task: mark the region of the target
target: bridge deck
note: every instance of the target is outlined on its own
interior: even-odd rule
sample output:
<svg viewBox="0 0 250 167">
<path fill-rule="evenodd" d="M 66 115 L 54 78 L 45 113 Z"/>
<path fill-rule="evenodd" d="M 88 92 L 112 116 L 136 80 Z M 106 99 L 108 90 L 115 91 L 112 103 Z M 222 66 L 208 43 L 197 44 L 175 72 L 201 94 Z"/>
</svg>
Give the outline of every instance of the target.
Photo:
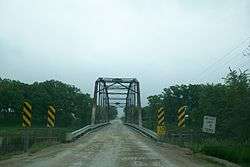
<svg viewBox="0 0 250 167">
<path fill-rule="evenodd" d="M 30 155 L 23 155 L 7 160 L 0 162 L 0 166 L 9 167 L 7 166 L 16 167 L 22 166 L 29 167 L 47 167 L 51 166 L 56 167 L 126 167 L 140 167 L 145 166 L 152 167 L 156 166 L 160 167 L 167 166 L 165 167 L 188 166 L 192 167 L 201 166 L 217 166 L 204 160 L 197 159 L 192 156 L 188 150 L 182 149 L 175 146 L 164 144 L 159 144 L 135 132 L 122 124 L 119 120 L 114 120 L 110 126 L 105 127 L 99 131 L 93 132 L 82 137 L 73 143 L 63 144 L 57 145 L 43 150 L 43 151 Z"/>
</svg>

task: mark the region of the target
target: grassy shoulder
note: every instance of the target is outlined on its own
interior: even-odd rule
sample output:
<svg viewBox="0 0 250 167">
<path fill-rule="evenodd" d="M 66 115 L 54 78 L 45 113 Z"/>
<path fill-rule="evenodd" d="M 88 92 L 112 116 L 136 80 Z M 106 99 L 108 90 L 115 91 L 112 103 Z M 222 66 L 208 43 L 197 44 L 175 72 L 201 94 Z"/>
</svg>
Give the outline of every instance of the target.
<svg viewBox="0 0 250 167">
<path fill-rule="evenodd" d="M 31 149 L 30 147 L 27 153 L 29 154 L 33 154 L 42 150 L 51 146 L 59 144 L 58 142 L 39 142 L 41 143 L 36 143 L 31 146 Z M 19 155 L 25 153 L 22 151 L 16 151 L 14 152 L 13 152 L 5 154 L 0 154 L 0 161 L 9 159 L 13 157 L 14 156 Z"/>
<path fill-rule="evenodd" d="M 8 127 L 1 127 L 0 130 L 0 150 L 0 160 L 3 160 L 8 159 L 16 155 L 22 154 L 24 149 L 23 142 L 23 138 L 24 132 L 28 134 L 29 138 L 30 148 L 28 149 L 28 153 L 34 153 L 39 151 L 52 145 L 54 145 L 65 141 L 65 133 L 70 132 L 75 129 L 69 128 L 55 128 L 51 129 L 45 128 L 36 128 L 36 127 L 25 129 L 18 127 L 13 127 L 15 126 L 10 127 L 6 126 Z"/>
<path fill-rule="evenodd" d="M 0 130 L 0 134 L 21 134 L 22 130 L 23 130 L 25 129 L 18 126 L 0 126 L 1 127 Z M 33 127 L 31 128 L 26 129 L 30 131 L 35 131 L 44 132 L 44 133 L 48 131 L 48 128 Z M 50 130 L 57 130 L 63 132 L 70 132 L 76 129 L 74 128 L 53 128 Z"/>
<path fill-rule="evenodd" d="M 205 145 L 201 147 L 201 152 L 205 154 L 223 159 L 239 164 L 250 164 L 250 146 L 248 145 L 222 145 L 224 144 L 218 145 L 211 145 L 205 144 Z"/>
<path fill-rule="evenodd" d="M 190 148 L 195 153 L 202 153 L 206 155 L 215 157 L 226 160 L 230 162 L 236 163 L 243 166 L 250 166 L 250 145 L 248 144 L 242 144 L 227 140 L 220 140 L 220 141 L 213 139 L 206 139 L 201 142 L 183 143 L 181 144 L 182 146 Z"/>
<path fill-rule="evenodd" d="M 22 128 L 15 126 L 16 127 L 6 126 L 0 126 L 1 127 L 0 132 L 0 134 L 4 135 L 5 134 L 20 134 L 20 129 Z"/>
<path fill-rule="evenodd" d="M 235 141 L 229 138 L 230 139 L 217 139 L 215 136 L 211 135 L 207 135 L 206 137 L 202 137 L 194 133 L 194 129 L 189 129 L 187 128 L 183 130 L 177 127 L 178 126 L 168 125 L 169 133 L 178 134 L 195 134 L 189 140 L 184 141 L 177 139 L 177 141 L 173 140 L 167 140 L 167 142 L 169 142 L 173 144 L 176 144 L 180 146 L 189 148 L 195 153 L 200 153 L 222 159 L 238 164 L 242 166 L 250 166 L 250 141 L 249 141 L 242 143 L 238 141 Z"/>
<path fill-rule="evenodd" d="M 32 147 L 27 151 L 32 154 L 40 151 L 44 149 L 53 145 L 56 145 L 60 143 L 57 142 L 39 142 L 41 143 L 36 143 L 32 145 Z"/>
<path fill-rule="evenodd" d="M 1 155 L 3 154 L 0 154 L 0 161 L 4 160 L 9 159 L 14 156 L 17 155 L 24 153 L 20 151 L 16 151 L 18 152 L 14 152 Z"/>
</svg>

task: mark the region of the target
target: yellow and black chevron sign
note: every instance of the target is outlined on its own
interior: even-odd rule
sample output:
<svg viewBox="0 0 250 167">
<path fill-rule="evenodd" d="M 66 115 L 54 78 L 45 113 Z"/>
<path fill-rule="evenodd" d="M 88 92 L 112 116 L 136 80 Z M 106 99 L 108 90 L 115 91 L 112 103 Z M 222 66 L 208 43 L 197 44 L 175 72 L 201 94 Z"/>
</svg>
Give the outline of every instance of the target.
<svg viewBox="0 0 250 167">
<path fill-rule="evenodd" d="M 48 112 L 47 127 L 51 128 L 49 127 L 54 127 L 55 125 L 55 119 L 56 111 L 54 107 L 53 106 L 49 106 L 48 108 Z"/>
<path fill-rule="evenodd" d="M 22 127 L 27 128 L 27 127 L 31 127 L 32 119 L 32 107 L 28 102 L 24 102 L 23 106 L 22 117 L 23 122 L 22 123 Z"/>
<path fill-rule="evenodd" d="M 187 107 L 188 106 L 184 106 L 180 107 L 180 109 L 178 111 L 178 127 L 183 128 L 185 127 L 185 115 Z"/>
<path fill-rule="evenodd" d="M 157 112 L 157 134 L 160 135 L 165 135 L 166 132 L 166 128 L 164 120 L 165 118 L 164 112 L 164 108 L 162 106 Z"/>
<path fill-rule="evenodd" d="M 157 114 L 158 126 L 164 125 L 164 109 L 162 106 L 157 112 Z"/>
</svg>

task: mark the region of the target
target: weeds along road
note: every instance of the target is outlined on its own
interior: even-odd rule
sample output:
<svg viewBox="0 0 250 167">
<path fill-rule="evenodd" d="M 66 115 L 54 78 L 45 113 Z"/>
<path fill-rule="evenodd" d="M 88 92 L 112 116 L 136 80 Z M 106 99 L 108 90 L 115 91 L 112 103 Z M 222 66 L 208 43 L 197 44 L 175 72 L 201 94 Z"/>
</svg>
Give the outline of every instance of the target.
<svg viewBox="0 0 250 167">
<path fill-rule="evenodd" d="M 98 131 L 85 135 L 73 143 L 63 144 L 58 145 L 47 148 L 39 152 L 30 155 L 26 154 L 20 155 L 0 162 L 0 167 L 143 167 L 179 167 L 188 166 L 193 167 L 200 166 L 204 167 L 219 166 L 207 161 L 195 158 L 189 151 L 172 145 L 157 143 L 135 132 L 122 124 L 119 120 L 114 120 L 110 126 L 105 127 Z"/>
</svg>

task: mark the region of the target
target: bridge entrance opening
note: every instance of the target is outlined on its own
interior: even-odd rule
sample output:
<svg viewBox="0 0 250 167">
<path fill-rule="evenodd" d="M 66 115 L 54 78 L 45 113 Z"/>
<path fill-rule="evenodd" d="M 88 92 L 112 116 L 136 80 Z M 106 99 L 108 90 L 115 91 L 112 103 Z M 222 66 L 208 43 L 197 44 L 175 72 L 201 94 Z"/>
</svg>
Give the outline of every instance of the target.
<svg viewBox="0 0 250 167">
<path fill-rule="evenodd" d="M 140 84 L 136 78 L 98 78 L 95 83 L 94 90 L 94 95 L 92 112 L 91 123 L 92 125 L 98 123 L 109 122 L 111 114 L 110 111 L 112 107 L 123 108 L 125 115 L 125 122 L 128 123 L 139 124 L 137 125 L 142 126 L 142 114 L 141 107 L 140 88 Z"/>
</svg>

